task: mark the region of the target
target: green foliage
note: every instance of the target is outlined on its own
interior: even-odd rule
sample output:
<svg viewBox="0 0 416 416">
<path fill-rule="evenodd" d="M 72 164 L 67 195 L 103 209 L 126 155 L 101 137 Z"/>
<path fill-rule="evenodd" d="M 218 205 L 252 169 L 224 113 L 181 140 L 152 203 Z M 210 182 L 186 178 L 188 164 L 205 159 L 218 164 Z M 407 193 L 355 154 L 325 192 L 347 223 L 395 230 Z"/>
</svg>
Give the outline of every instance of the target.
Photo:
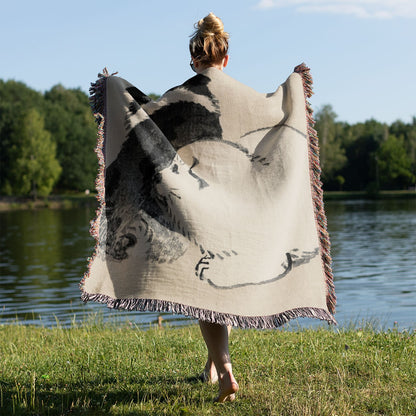
<svg viewBox="0 0 416 416">
<path fill-rule="evenodd" d="M 342 126 L 340 123 L 336 123 L 337 116 L 330 105 L 325 105 L 316 113 L 316 123 L 315 127 L 318 132 L 318 135 L 320 143 L 320 159 L 322 171 L 322 177 L 323 181 L 328 182 L 335 180 L 335 174 L 341 170 L 345 165 L 347 161 L 341 139 L 342 135 Z"/>
<path fill-rule="evenodd" d="M 58 184 L 58 188 L 69 190 L 76 190 L 81 191 L 87 189 L 93 189 L 95 177 L 97 172 L 97 160 L 94 150 L 96 143 L 96 128 L 89 105 L 88 97 L 82 91 L 75 89 L 66 89 L 60 85 L 56 85 L 49 91 L 45 93 L 45 103 L 47 110 L 45 120 L 46 127 L 52 134 L 57 146 L 57 157 L 62 167 L 62 174 Z"/>
<path fill-rule="evenodd" d="M 341 175 L 337 175 L 335 178 L 335 180 L 339 185 L 339 190 L 342 191 L 342 188 L 345 182 L 345 178 Z"/>
<path fill-rule="evenodd" d="M 189 327 L 140 330 L 133 323 L 104 324 L 95 322 L 66 329 L 58 327 L 51 329 L 18 325 L 0 326 L 0 414 L 75 415 L 268 415 L 294 416 L 337 415 L 371 415 L 414 416 L 416 400 L 416 332 L 400 331 L 375 332 L 371 327 L 335 331 L 327 329 L 287 331 L 232 330 L 230 338 L 230 349 L 234 372 L 240 388 L 235 402 L 219 405 L 212 402 L 219 386 L 199 382 L 196 377 L 202 369 L 206 359 L 206 350 L 198 326 Z"/>
<path fill-rule="evenodd" d="M 13 159 L 11 152 L 14 145 L 13 141 L 16 136 L 12 134 L 19 128 L 19 122 L 27 111 L 31 108 L 37 108 L 41 113 L 43 106 L 43 98 L 41 94 L 28 87 L 23 83 L 11 80 L 6 82 L 0 80 L 0 193 L 11 195 L 14 191 L 11 183 L 16 179 L 12 175 L 10 170 Z"/>
<path fill-rule="evenodd" d="M 43 107 L 43 98 L 42 94 L 34 90 L 27 86 L 23 83 L 12 80 L 6 81 L 0 80 L 0 103 L 6 103 L 18 105 L 26 107 L 37 107 L 38 109 Z"/>
<path fill-rule="evenodd" d="M 397 121 L 392 124 L 390 128 L 390 133 L 398 138 L 402 138 L 405 149 L 407 154 L 411 161 L 411 171 L 414 176 L 416 176 L 416 117 L 413 117 L 412 122 L 408 124 L 406 124 L 400 121 Z"/>
<path fill-rule="evenodd" d="M 322 179 L 326 190 L 366 191 L 372 193 L 376 193 L 380 190 L 397 189 L 406 189 L 414 184 L 416 173 L 416 118 L 408 124 L 396 120 L 391 126 L 374 120 L 370 120 L 352 125 L 336 121 L 337 116 L 330 105 L 324 105 L 316 114 L 316 128 L 320 142 L 320 156 L 322 172 Z"/>
<path fill-rule="evenodd" d="M 348 160 L 347 166 L 342 171 L 343 175 L 347 180 L 345 186 L 348 190 L 354 189 L 361 190 L 376 186 L 378 188 L 380 187 L 376 183 L 376 152 L 382 140 L 385 133 L 385 125 L 374 120 L 370 120 L 363 123 L 359 123 L 349 128 L 350 134 L 353 138 L 346 146 L 346 152 Z"/>
<path fill-rule="evenodd" d="M 25 195 L 31 194 L 33 197 L 49 195 L 61 172 L 61 168 L 56 158 L 56 144 L 52 142 L 50 133 L 44 129 L 44 121 L 42 116 L 34 109 L 30 109 L 17 120 L 17 124 L 12 134 L 12 145 L 10 152 L 12 159 L 10 166 L 9 184 L 13 193 Z"/>
<path fill-rule="evenodd" d="M 388 139 L 381 144 L 377 152 L 377 157 L 380 179 L 381 182 L 387 187 L 394 189 L 406 188 L 409 183 L 413 183 L 415 180 L 415 176 L 412 172 L 412 161 L 405 148 L 403 137 L 398 137 L 391 135 L 389 135 Z"/>
<path fill-rule="evenodd" d="M 35 109 L 44 119 L 44 129 L 48 131 L 49 135 L 38 136 L 44 138 L 47 145 L 56 150 L 56 157 L 62 169 L 58 184 L 59 188 L 63 190 L 78 190 L 93 189 L 97 168 L 97 160 L 94 151 L 96 140 L 96 127 L 91 113 L 87 95 L 78 89 L 66 89 L 58 84 L 43 95 L 29 88 L 25 84 L 13 81 L 0 81 L 0 193 L 7 194 L 26 192 L 27 186 L 27 171 L 29 164 L 25 165 L 25 171 L 19 172 L 16 168 L 16 154 L 25 152 L 17 149 L 22 145 L 22 141 L 19 137 L 20 131 L 19 123 L 31 109 Z M 42 185 L 41 194 L 50 192 Z M 49 182 L 54 183 L 56 178 L 52 175 Z M 15 175 L 23 175 L 17 179 Z M 34 169 L 33 162 L 30 169 Z"/>
<path fill-rule="evenodd" d="M 151 100 L 156 101 L 160 98 L 160 95 L 153 93 L 149 93 L 148 96 Z"/>
</svg>

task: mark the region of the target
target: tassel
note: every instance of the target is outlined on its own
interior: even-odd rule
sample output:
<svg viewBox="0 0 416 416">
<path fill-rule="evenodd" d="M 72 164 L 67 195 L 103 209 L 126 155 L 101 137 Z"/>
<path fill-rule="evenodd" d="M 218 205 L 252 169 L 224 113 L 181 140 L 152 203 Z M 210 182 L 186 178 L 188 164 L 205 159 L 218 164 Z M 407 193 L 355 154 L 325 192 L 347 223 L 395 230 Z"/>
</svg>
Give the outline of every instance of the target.
<svg viewBox="0 0 416 416">
<path fill-rule="evenodd" d="M 266 316 L 245 316 L 221 313 L 172 302 L 155 299 L 114 299 L 106 295 L 98 294 L 89 294 L 83 292 L 81 298 L 84 302 L 93 301 L 105 304 L 111 309 L 135 310 L 144 312 L 148 311 L 159 312 L 168 312 L 192 317 L 196 319 L 223 325 L 229 325 L 246 329 L 252 328 L 259 329 L 272 329 L 286 324 L 289 320 L 301 317 L 314 318 L 327 321 L 328 323 L 337 324 L 332 315 L 323 309 L 317 308 L 297 308 L 274 315 Z"/>
<path fill-rule="evenodd" d="M 302 78 L 305 98 L 305 102 L 307 118 L 307 127 L 309 143 L 309 160 L 313 202 L 314 200 L 315 216 L 321 248 L 321 257 L 326 278 L 327 292 L 326 302 L 329 311 L 333 314 L 335 313 L 336 298 L 333 280 L 332 261 L 330 253 L 330 241 L 327 229 L 327 221 L 324 209 L 322 183 L 320 180 L 321 171 L 319 159 L 319 143 L 317 133 L 313 127 L 315 123 L 313 116 L 313 111 L 311 106 L 307 99 L 311 97 L 313 93 L 312 89 L 313 81 L 310 73 L 310 69 L 303 63 L 295 67 L 294 72 L 298 73 Z"/>
</svg>

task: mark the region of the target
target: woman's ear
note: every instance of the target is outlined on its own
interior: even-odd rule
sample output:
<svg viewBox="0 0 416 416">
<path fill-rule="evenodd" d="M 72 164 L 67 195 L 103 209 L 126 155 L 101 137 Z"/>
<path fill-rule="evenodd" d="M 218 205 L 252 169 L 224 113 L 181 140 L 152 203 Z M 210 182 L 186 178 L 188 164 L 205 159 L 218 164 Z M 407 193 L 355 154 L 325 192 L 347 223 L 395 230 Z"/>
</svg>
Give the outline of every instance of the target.
<svg viewBox="0 0 416 416">
<path fill-rule="evenodd" d="M 227 66 L 229 58 L 229 57 L 228 53 L 224 58 L 223 61 L 223 67 L 225 68 Z"/>
</svg>

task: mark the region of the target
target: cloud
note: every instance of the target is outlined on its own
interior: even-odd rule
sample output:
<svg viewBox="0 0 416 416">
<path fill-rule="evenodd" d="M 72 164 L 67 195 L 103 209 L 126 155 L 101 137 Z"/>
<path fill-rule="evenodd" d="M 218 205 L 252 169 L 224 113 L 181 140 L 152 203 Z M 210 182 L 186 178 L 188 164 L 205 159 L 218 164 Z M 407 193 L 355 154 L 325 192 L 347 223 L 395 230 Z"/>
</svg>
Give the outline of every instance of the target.
<svg viewBox="0 0 416 416">
<path fill-rule="evenodd" d="M 350 15 L 359 18 L 389 19 L 399 17 L 416 18 L 416 0 L 260 0 L 256 7 L 261 9 L 280 8 L 294 8 L 296 12 L 305 13 L 325 13 Z"/>
</svg>

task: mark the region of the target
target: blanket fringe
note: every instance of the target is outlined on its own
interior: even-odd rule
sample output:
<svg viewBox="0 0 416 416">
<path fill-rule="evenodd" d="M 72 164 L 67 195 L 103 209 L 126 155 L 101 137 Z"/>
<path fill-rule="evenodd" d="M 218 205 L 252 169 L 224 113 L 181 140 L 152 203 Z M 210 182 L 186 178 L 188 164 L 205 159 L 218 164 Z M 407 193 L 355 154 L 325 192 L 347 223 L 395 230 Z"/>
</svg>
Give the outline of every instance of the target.
<svg viewBox="0 0 416 416">
<path fill-rule="evenodd" d="M 91 109 L 98 127 L 97 138 L 97 143 L 94 150 L 97 155 L 98 161 L 98 171 L 95 183 L 95 187 L 97 191 L 97 198 L 99 205 L 95 213 L 95 217 L 90 223 L 90 234 L 95 240 L 94 254 L 88 258 L 88 267 L 80 283 L 80 289 L 83 291 L 84 284 L 90 273 L 91 266 L 98 251 L 99 237 L 99 228 L 100 218 L 105 208 L 105 162 L 104 153 L 105 121 L 105 100 L 106 102 L 105 78 L 109 77 L 110 75 L 107 68 L 103 68 L 103 73 L 99 73 L 97 81 L 91 84 L 89 91 L 90 92 L 90 96 L 89 100 Z"/>
<path fill-rule="evenodd" d="M 326 321 L 329 323 L 336 324 L 335 318 L 325 310 L 318 308 L 297 308 L 274 315 L 266 316 L 245 316 L 222 313 L 190 306 L 168 301 L 153 299 L 114 299 L 106 295 L 98 294 L 90 294 L 83 292 L 81 297 L 84 302 L 93 301 L 106 304 L 108 308 L 115 309 L 122 309 L 132 311 L 137 311 L 168 312 L 193 317 L 193 318 L 223 325 L 229 325 L 246 329 L 252 328 L 261 329 L 271 329 L 279 327 L 287 323 L 289 320 L 297 318 L 315 318 Z"/>
<path fill-rule="evenodd" d="M 309 143 L 309 158 L 312 192 L 314 204 L 315 217 L 318 228 L 321 248 L 321 255 L 324 271 L 326 276 L 327 294 L 326 300 L 328 309 L 333 315 L 335 312 L 336 298 L 334 284 L 333 280 L 332 263 L 330 252 L 330 241 L 327 229 L 327 221 L 324 209 L 322 183 L 320 179 L 321 173 L 319 158 L 319 142 L 317 132 L 314 128 L 315 122 L 313 116 L 313 111 L 308 100 L 313 94 L 312 87 L 313 83 L 309 68 L 303 63 L 295 67 L 294 72 L 298 73 L 302 77 L 304 90 L 307 119 L 307 123 Z"/>
</svg>

